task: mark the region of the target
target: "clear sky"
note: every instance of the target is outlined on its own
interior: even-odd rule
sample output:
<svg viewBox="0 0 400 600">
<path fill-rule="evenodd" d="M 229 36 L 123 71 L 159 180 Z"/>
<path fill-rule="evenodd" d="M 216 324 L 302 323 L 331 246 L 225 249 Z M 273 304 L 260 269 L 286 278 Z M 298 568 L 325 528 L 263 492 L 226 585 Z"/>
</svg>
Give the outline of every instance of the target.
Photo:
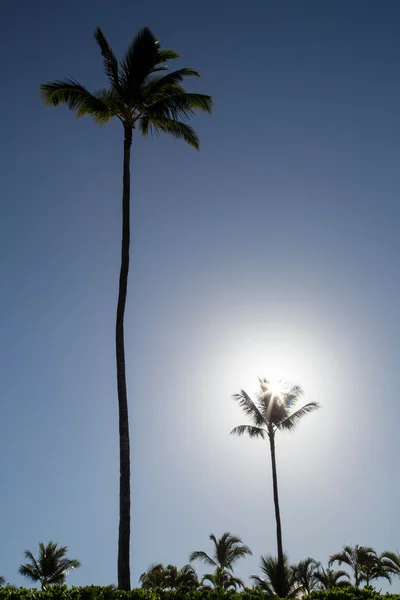
<svg viewBox="0 0 400 600">
<path fill-rule="evenodd" d="M 295 434 L 278 437 L 277 447 L 284 544 L 292 562 L 310 555 L 323 561 L 346 544 L 368 544 L 379 550 L 400 548 L 398 458 L 399 285 L 400 99 L 400 3 L 396 0 L 276 0 L 171 2 L 17 0 L 0 3 L 2 71 L 0 169 L 1 334 L 0 573 L 17 586 L 25 582 L 16 574 L 25 549 L 36 550 L 38 542 L 51 539 L 69 547 L 69 556 L 81 559 L 82 567 L 67 580 L 73 585 L 115 583 L 118 515 L 118 447 L 114 328 L 120 248 L 122 129 L 117 123 L 98 128 L 88 119 L 78 120 L 64 108 L 42 107 L 38 87 L 49 79 L 73 76 L 92 89 L 104 86 L 101 60 L 92 32 L 100 25 L 119 54 L 141 26 L 150 26 L 163 46 L 178 49 L 182 58 L 177 64 L 201 70 L 203 79 L 188 86 L 215 97 L 215 114 L 194 119 L 202 142 L 200 154 L 175 139 L 134 139 L 132 177 L 133 227 L 132 265 L 126 321 L 126 336 L 132 455 L 132 583 L 154 561 L 184 565 L 193 549 L 211 550 L 208 534 L 229 531 L 242 537 L 255 554 L 237 566 L 238 577 L 258 572 L 259 555 L 276 551 L 269 454 L 267 443 L 228 436 L 232 427 L 246 421 L 230 396 L 242 387 L 253 393 L 259 376 L 288 378 L 304 386 L 306 401 L 319 400 L 324 409 L 308 417 Z"/>
</svg>

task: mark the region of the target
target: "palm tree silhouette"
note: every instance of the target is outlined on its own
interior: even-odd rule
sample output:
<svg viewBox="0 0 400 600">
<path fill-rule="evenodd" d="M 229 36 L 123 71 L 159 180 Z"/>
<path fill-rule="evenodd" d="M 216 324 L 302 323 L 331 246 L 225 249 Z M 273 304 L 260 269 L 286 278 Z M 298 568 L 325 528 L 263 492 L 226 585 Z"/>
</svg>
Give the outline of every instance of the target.
<svg viewBox="0 0 400 600">
<path fill-rule="evenodd" d="M 19 574 L 35 582 L 41 582 L 42 590 L 46 590 L 48 586 L 56 584 L 63 584 L 69 571 L 80 567 L 80 561 L 76 559 L 70 559 L 66 557 L 68 546 L 59 546 L 51 540 L 46 546 L 41 541 L 39 544 L 39 554 L 37 559 L 28 549 L 24 553 L 25 557 L 29 562 L 19 567 Z"/>
<path fill-rule="evenodd" d="M 321 589 L 329 590 L 335 588 L 346 587 L 350 586 L 350 577 L 348 573 L 342 570 L 333 570 L 329 568 L 325 569 L 321 566 L 315 574 L 315 576 L 319 583 Z"/>
<path fill-rule="evenodd" d="M 389 574 L 385 570 L 379 559 L 375 550 L 371 547 L 357 545 L 353 546 L 346 545 L 341 552 L 332 555 L 329 560 L 329 566 L 332 566 L 336 562 L 340 565 L 345 564 L 349 566 L 353 572 L 355 586 L 358 588 L 363 581 L 368 583 L 373 579 L 383 577 L 390 578 Z"/>
<path fill-rule="evenodd" d="M 280 387 L 282 391 L 276 392 L 267 379 L 260 379 L 257 399 L 255 403 L 244 390 L 233 396 L 253 424 L 249 425 L 239 425 L 230 432 L 240 436 L 246 434 L 251 438 L 269 438 L 272 469 L 273 491 L 276 525 L 278 560 L 278 569 L 280 573 L 281 586 L 280 597 L 285 597 L 284 592 L 287 587 L 285 583 L 284 556 L 282 541 L 282 534 L 279 502 L 275 447 L 275 436 L 277 431 L 293 431 L 304 416 L 320 408 L 318 402 L 311 402 L 298 409 L 293 411 L 299 399 L 303 395 L 303 391 L 299 385 L 286 386 L 282 382 Z"/>
<path fill-rule="evenodd" d="M 255 583 L 255 588 L 267 593 L 267 596 L 282 598 L 295 598 L 297 594 L 301 591 L 301 587 L 297 582 L 293 569 L 289 564 L 287 555 L 284 552 L 282 564 L 279 559 L 271 555 L 261 556 L 260 569 L 265 577 L 261 577 L 257 575 L 249 576 Z"/>
<path fill-rule="evenodd" d="M 104 70 L 108 80 L 108 87 L 92 93 L 74 79 L 57 80 L 41 85 L 41 95 L 45 104 L 56 106 L 64 103 L 79 116 L 90 115 L 97 124 L 103 124 L 112 119 L 120 120 L 124 131 L 123 158 L 122 231 L 121 259 L 115 333 L 119 424 L 120 462 L 120 512 L 118 546 L 118 587 L 126 590 L 130 589 L 130 448 L 124 336 L 124 321 L 130 258 L 130 163 L 133 132 L 137 130 L 143 135 L 166 133 L 182 139 L 195 148 L 199 149 L 199 140 L 195 131 L 186 123 L 197 110 L 212 112 L 212 100 L 210 96 L 194 93 L 187 93 L 181 84 L 185 77 L 200 77 L 199 72 L 186 67 L 163 75 L 169 61 L 178 58 L 179 54 L 171 49 L 160 49 L 158 41 L 148 27 L 141 29 L 131 43 L 123 59 L 119 62 L 101 29 L 96 28 L 94 35 L 103 57 Z"/>
<path fill-rule="evenodd" d="M 232 576 L 233 569 L 236 562 L 240 559 L 252 554 L 250 549 L 239 537 L 235 536 L 226 531 L 218 540 L 214 534 L 210 534 L 210 538 L 214 545 L 214 552 L 211 558 L 205 551 L 195 551 L 191 553 L 189 560 L 191 561 L 199 560 L 206 564 L 215 568 L 214 574 L 206 574 L 203 579 L 209 581 L 216 587 L 222 587 L 225 589 L 233 585 L 234 587 L 243 585 L 242 581 Z"/>
</svg>

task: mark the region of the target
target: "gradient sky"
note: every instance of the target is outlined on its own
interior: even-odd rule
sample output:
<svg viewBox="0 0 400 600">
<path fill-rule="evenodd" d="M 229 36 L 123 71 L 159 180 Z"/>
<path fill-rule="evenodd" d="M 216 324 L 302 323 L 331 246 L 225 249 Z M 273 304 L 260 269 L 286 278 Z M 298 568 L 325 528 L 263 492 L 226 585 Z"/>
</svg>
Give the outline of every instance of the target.
<svg viewBox="0 0 400 600">
<path fill-rule="evenodd" d="M 253 393 L 259 376 L 288 378 L 304 386 L 306 401 L 319 400 L 324 409 L 307 418 L 295 434 L 279 436 L 277 447 L 284 544 L 292 562 L 310 555 L 323 561 L 346 544 L 368 544 L 379 550 L 400 549 L 398 459 L 399 282 L 400 94 L 400 3 L 396 0 L 269 0 L 184 2 L 84 1 L 18 0 L 0 3 L 2 69 L 0 179 L 1 312 L 0 573 L 17 586 L 25 582 L 16 574 L 25 549 L 36 550 L 39 540 L 63 543 L 83 565 L 67 579 L 71 585 L 116 583 L 118 504 L 118 449 L 114 327 L 120 247 L 122 132 L 119 122 L 99 128 L 88 119 L 77 120 L 67 110 L 42 107 L 37 87 L 48 79 L 72 76 L 93 89 L 104 86 L 104 76 L 93 32 L 98 24 L 120 54 L 140 26 L 149 25 L 164 46 L 181 51 L 180 65 L 201 70 L 203 79 L 188 86 L 215 97 L 215 114 L 194 119 L 202 142 L 200 154 L 175 139 L 133 139 L 133 228 L 132 265 L 126 320 L 126 340 L 132 452 L 132 583 L 153 561 L 184 565 L 193 549 L 211 550 L 208 534 L 229 531 L 242 537 L 255 554 L 237 566 L 238 577 L 258 572 L 259 555 L 276 551 L 269 453 L 267 443 L 228 436 L 232 427 L 246 421 L 230 396 L 242 387 Z"/>
</svg>

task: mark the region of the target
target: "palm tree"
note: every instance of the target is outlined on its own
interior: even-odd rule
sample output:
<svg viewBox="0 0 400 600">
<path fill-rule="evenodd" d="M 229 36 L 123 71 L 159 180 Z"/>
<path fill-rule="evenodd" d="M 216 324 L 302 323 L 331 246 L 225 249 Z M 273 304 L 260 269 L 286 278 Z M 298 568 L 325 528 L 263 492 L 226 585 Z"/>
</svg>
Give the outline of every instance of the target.
<svg viewBox="0 0 400 600">
<path fill-rule="evenodd" d="M 195 560 L 200 560 L 206 564 L 215 567 L 215 568 L 220 567 L 225 570 L 233 571 L 233 566 L 239 559 L 252 554 L 250 548 L 244 544 L 240 537 L 235 536 L 228 532 L 225 532 L 221 537 L 217 539 L 214 534 L 210 534 L 209 538 L 214 544 L 214 553 L 212 558 L 205 551 L 193 551 L 189 559 L 191 563 Z"/>
<path fill-rule="evenodd" d="M 165 568 L 163 564 L 160 563 L 151 565 L 148 570 L 140 575 L 139 580 L 143 589 L 150 589 L 157 588 L 164 589 L 167 587 L 166 583 Z"/>
<path fill-rule="evenodd" d="M 6 582 L 5 583 L 5 578 L 2 576 L 0 576 L 0 587 L 4 586 Z"/>
<path fill-rule="evenodd" d="M 144 573 L 140 576 L 139 580 L 143 589 L 153 589 L 157 588 L 164 589 L 177 589 L 183 592 L 188 592 L 197 589 L 200 584 L 196 573 L 191 565 L 185 565 L 180 569 L 172 565 L 167 565 L 166 568 L 162 563 L 153 565 Z"/>
<path fill-rule="evenodd" d="M 296 410 L 292 411 L 299 399 L 303 394 L 303 390 L 298 385 L 292 386 L 286 386 L 281 383 L 279 392 L 274 391 L 274 388 L 267 379 L 259 379 L 260 386 L 255 403 L 243 389 L 233 397 L 252 421 L 252 425 L 241 425 L 232 429 L 231 434 L 241 435 L 246 434 L 251 438 L 264 438 L 268 437 L 269 441 L 272 467 L 272 475 L 277 537 L 278 564 L 281 575 L 281 589 L 285 590 L 284 573 L 284 559 L 278 489 L 275 449 L 275 436 L 277 431 L 293 431 L 304 416 L 318 409 L 320 405 L 316 402 L 311 402 Z M 285 597 L 280 593 L 280 597 Z"/>
<path fill-rule="evenodd" d="M 39 554 L 37 560 L 29 550 L 24 551 L 25 558 L 30 562 L 19 567 L 19 574 L 35 582 L 41 582 L 42 590 L 46 590 L 48 586 L 55 584 L 63 584 L 69 571 L 80 567 L 80 561 L 76 559 L 70 559 L 65 556 L 68 550 L 67 546 L 61 546 L 51 541 L 45 546 L 42 541 L 39 544 Z"/>
<path fill-rule="evenodd" d="M 339 565 L 344 564 L 348 565 L 353 571 L 355 586 L 359 587 L 362 582 L 367 580 L 365 570 L 371 567 L 371 565 L 375 564 L 378 557 L 376 552 L 373 548 L 364 546 L 355 545 L 354 547 L 350 546 L 345 546 L 342 551 L 331 556 L 328 563 L 331 567 L 336 561 Z"/>
<path fill-rule="evenodd" d="M 200 584 L 197 574 L 195 570 L 192 565 L 186 563 L 178 572 L 178 583 L 177 588 L 183 592 L 193 591 L 199 588 Z"/>
<path fill-rule="evenodd" d="M 161 74 L 167 67 L 167 62 L 179 57 L 178 53 L 169 49 L 160 49 L 158 41 L 148 28 L 141 29 L 131 43 L 123 59 L 118 61 L 102 31 L 98 27 L 93 34 L 102 54 L 105 73 L 108 80 L 108 87 L 92 93 L 85 87 L 73 79 L 51 81 L 41 86 L 41 94 L 45 104 L 56 106 L 64 102 L 78 117 L 89 114 L 99 125 L 116 118 L 121 122 L 124 132 L 123 157 L 122 238 L 120 275 L 116 320 L 116 356 L 119 423 L 120 463 L 120 510 L 118 552 L 118 587 L 126 590 L 130 590 L 130 448 L 124 338 L 124 320 L 129 268 L 130 230 L 130 159 L 133 132 L 137 130 L 143 135 L 166 133 L 182 139 L 195 148 L 199 149 L 199 138 L 187 122 L 197 109 L 211 114 L 212 108 L 212 97 L 201 94 L 187 93 L 181 84 L 185 77 L 200 77 L 199 72 L 188 68 L 183 68 L 167 74 Z"/>
<path fill-rule="evenodd" d="M 266 577 L 262 577 L 255 575 L 249 577 L 255 582 L 254 587 L 262 591 L 266 592 L 267 596 L 271 597 L 286 598 L 293 598 L 301 591 L 301 587 L 297 582 L 294 570 L 289 564 L 287 555 L 283 553 L 283 571 L 282 564 L 275 556 L 269 555 L 261 556 L 260 569 Z"/>
<path fill-rule="evenodd" d="M 203 583 L 207 581 L 212 584 L 212 589 L 223 589 L 226 590 L 232 587 L 236 590 L 239 586 L 240 587 L 244 588 L 244 584 L 242 580 L 234 576 L 228 571 L 221 566 L 217 566 L 213 574 L 205 574 L 202 579 L 202 589 L 211 589 L 211 588 Z"/>
<path fill-rule="evenodd" d="M 314 559 L 309 557 L 292 566 L 292 569 L 296 582 L 299 586 L 302 593 L 308 595 L 316 588 L 318 583 L 318 579 L 316 575 L 321 564 Z"/>
<path fill-rule="evenodd" d="M 321 589 L 329 590 L 335 588 L 346 587 L 350 586 L 350 577 L 348 573 L 342 570 L 325 569 L 321 566 L 315 574 L 315 578 L 319 581 Z M 347 581 L 343 579 L 344 577 Z"/>
</svg>

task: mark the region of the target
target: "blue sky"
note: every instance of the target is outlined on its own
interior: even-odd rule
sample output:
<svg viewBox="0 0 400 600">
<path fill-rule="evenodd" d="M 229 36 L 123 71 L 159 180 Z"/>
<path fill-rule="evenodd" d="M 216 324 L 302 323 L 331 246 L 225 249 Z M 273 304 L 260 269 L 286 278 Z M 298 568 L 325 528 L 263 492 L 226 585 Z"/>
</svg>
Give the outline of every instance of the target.
<svg viewBox="0 0 400 600">
<path fill-rule="evenodd" d="M 323 561 L 346 544 L 369 544 L 379 550 L 400 548 L 398 521 L 398 378 L 400 321 L 398 307 L 400 152 L 399 3 L 338 0 L 221 2 L 116 2 L 71 0 L 67 3 L 23 0 L 0 5 L 2 72 L 0 165 L 1 341 L 0 531 L 0 574 L 19 586 L 24 582 L 16 573 L 26 548 L 35 550 L 40 540 L 64 543 L 83 566 L 68 579 L 74 585 L 115 583 L 118 511 L 118 463 L 117 408 L 113 336 L 119 262 L 122 132 L 116 123 L 100 128 L 85 119 L 77 120 L 66 110 L 41 107 L 37 86 L 48 79 L 73 76 L 91 88 L 105 83 L 93 30 L 100 25 L 119 54 L 140 26 L 149 25 L 164 46 L 180 50 L 180 65 L 200 69 L 204 79 L 189 86 L 215 96 L 214 116 L 195 118 L 201 141 L 200 154 L 175 139 L 134 139 L 132 170 L 133 233 L 132 264 L 126 322 L 126 339 L 132 451 L 132 582 L 154 561 L 184 565 L 193 549 L 211 550 L 208 535 L 230 531 L 241 536 L 255 554 L 237 567 L 239 577 L 257 573 L 260 554 L 275 553 L 275 532 L 268 447 L 265 443 L 228 436 L 231 428 L 245 420 L 230 397 L 242 387 L 254 392 L 258 376 L 289 378 L 304 386 L 306 400 L 319 400 L 324 409 L 306 419 L 295 435 L 279 437 L 277 448 L 284 544 L 292 562 L 310 555 Z"/>
</svg>

